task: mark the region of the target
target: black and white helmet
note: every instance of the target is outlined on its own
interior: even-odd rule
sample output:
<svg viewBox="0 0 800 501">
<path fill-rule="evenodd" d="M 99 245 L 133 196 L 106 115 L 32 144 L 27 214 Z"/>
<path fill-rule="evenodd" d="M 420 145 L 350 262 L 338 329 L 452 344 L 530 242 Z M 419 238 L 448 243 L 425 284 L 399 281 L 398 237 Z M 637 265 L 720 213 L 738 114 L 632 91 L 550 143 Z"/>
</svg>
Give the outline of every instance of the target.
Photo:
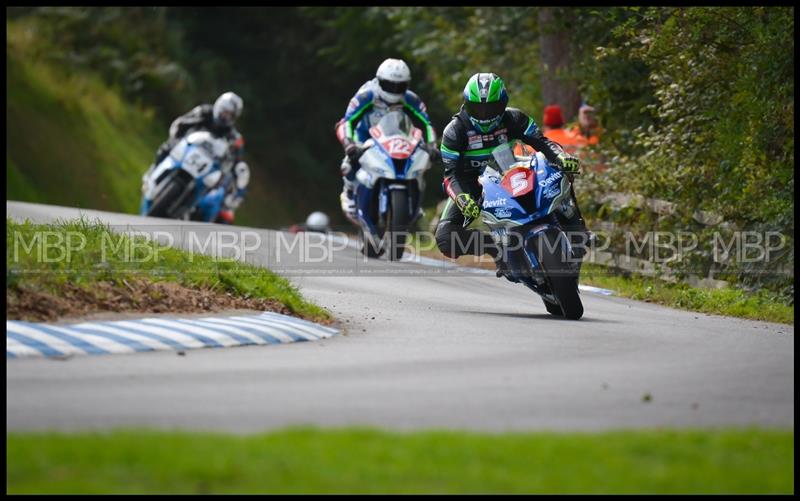
<svg viewBox="0 0 800 501">
<path fill-rule="evenodd" d="M 228 127 L 232 126 L 237 118 L 241 115 L 243 108 L 243 101 L 238 95 L 232 92 L 224 92 L 215 102 L 213 106 L 213 117 L 215 122 L 219 125 Z"/>
<path fill-rule="evenodd" d="M 411 76 L 409 67 L 403 60 L 389 58 L 384 61 L 377 70 L 376 75 L 380 88 L 380 98 L 387 103 L 397 103 L 403 98 L 411 80 Z"/>
</svg>

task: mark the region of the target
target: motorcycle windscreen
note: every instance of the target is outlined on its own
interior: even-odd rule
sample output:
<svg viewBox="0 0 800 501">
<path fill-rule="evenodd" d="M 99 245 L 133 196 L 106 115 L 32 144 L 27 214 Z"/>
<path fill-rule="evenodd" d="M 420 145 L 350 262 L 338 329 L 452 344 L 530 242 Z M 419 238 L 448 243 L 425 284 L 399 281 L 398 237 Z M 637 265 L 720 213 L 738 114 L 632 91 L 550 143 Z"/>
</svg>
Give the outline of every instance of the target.
<svg viewBox="0 0 800 501">
<path fill-rule="evenodd" d="M 421 137 L 421 133 L 415 128 L 406 114 L 399 111 L 393 111 L 384 116 L 375 127 L 370 128 L 370 134 L 392 160 L 406 160 L 412 155 Z"/>
<path fill-rule="evenodd" d="M 414 127 L 409 118 L 403 111 L 391 111 L 382 117 L 376 126 L 384 136 L 391 136 L 395 135 L 410 136 L 413 134 L 411 132 Z"/>
</svg>

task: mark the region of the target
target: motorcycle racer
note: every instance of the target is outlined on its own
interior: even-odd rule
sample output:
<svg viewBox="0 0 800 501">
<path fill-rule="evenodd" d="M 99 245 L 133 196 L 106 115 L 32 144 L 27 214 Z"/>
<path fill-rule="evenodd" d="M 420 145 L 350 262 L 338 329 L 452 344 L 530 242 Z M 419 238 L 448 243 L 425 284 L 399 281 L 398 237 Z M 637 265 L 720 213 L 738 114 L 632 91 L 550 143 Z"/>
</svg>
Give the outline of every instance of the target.
<svg viewBox="0 0 800 501">
<path fill-rule="evenodd" d="M 219 214 L 217 222 L 232 224 L 234 217 L 234 212 L 240 205 L 244 198 L 250 175 L 249 165 L 242 160 L 244 149 L 244 138 L 234 126 L 236 119 L 241 115 L 243 108 L 243 101 L 238 95 L 232 92 L 225 92 L 217 98 L 213 105 L 209 104 L 200 104 L 188 112 L 176 118 L 172 123 L 169 130 L 169 137 L 157 150 L 155 161 L 144 175 L 144 181 L 156 166 L 167 157 L 174 146 L 184 137 L 190 133 L 199 130 L 206 130 L 218 137 L 222 137 L 228 140 L 233 158 L 233 165 L 232 176 L 228 177 L 232 182 L 225 186 L 226 194 L 222 209 Z"/>
<path fill-rule="evenodd" d="M 468 230 L 463 227 L 466 217 L 477 218 L 481 211 L 479 199 L 482 191 L 477 178 L 492 159 L 492 150 L 501 144 L 514 140 L 520 140 L 544 154 L 548 161 L 567 173 L 578 172 L 579 159 L 565 153 L 558 144 L 544 136 L 533 119 L 519 109 L 506 107 L 509 99 L 503 80 L 494 73 L 477 73 L 468 80 L 463 92 L 464 104 L 444 129 L 441 146 L 442 161 L 445 169 L 443 186 L 449 197 L 436 230 L 436 239 L 439 250 L 448 257 L 455 258 L 465 254 L 480 256 L 487 252 L 494 259 L 497 267 L 497 276 L 509 276 L 506 266 L 490 234 L 474 229 Z M 566 232 L 581 235 L 585 245 L 590 239 L 576 203 L 573 210 L 561 215 L 563 219 L 562 226 Z"/>
<path fill-rule="evenodd" d="M 337 138 L 344 148 L 345 156 L 341 164 L 341 173 L 343 177 L 343 190 L 340 196 L 340 200 L 343 212 L 352 221 L 357 224 L 354 196 L 356 184 L 355 175 L 360 166 L 358 160 L 362 152 L 361 144 L 370 138 L 369 129 L 377 124 L 381 118 L 391 111 L 400 109 L 424 123 L 426 148 L 433 161 L 439 158 L 439 151 L 436 147 L 436 133 L 428 115 L 424 102 L 413 92 L 408 89 L 411 78 L 410 69 L 403 60 L 389 58 L 382 62 L 376 72 L 375 78 L 364 83 L 350 101 L 344 116 L 336 125 L 335 129 Z"/>
</svg>

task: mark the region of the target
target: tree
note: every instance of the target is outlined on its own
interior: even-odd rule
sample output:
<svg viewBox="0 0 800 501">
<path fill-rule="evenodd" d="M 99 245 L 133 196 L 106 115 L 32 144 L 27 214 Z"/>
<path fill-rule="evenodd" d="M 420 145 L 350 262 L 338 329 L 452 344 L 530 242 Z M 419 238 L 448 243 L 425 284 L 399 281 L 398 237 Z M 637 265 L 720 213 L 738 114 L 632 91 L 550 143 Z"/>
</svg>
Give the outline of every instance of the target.
<svg viewBox="0 0 800 501">
<path fill-rule="evenodd" d="M 569 23 L 565 20 L 563 9 L 552 7 L 540 7 L 538 11 L 539 37 L 542 70 L 541 83 L 543 101 L 546 105 L 557 104 L 561 107 L 565 120 L 569 121 L 576 117 L 581 101 L 577 83 L 572 76 L 572 48 Z"/>
</svg>

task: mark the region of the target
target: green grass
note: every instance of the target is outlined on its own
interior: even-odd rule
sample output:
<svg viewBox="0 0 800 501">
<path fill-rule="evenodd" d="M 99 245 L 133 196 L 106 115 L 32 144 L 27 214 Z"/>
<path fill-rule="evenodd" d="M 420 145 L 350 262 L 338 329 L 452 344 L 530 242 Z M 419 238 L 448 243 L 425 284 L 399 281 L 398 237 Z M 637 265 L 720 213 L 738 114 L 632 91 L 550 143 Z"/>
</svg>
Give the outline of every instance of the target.
<svg viewBox="0 0 800 501">
<path fill-rule="evenodd" d="M 793 493 L 793 431 L 772 431 L 752 429 L 720 430 L 661 430 L 590 433 L 523 433 L 489 434 L 441 431 L 402 433 L 362 429 L 321 430 L 310 428 L 294 428 L 266 434 L 239 436 L 223 434 L 129 430 L 100 433 L 7 433 L 7 493 L 18 493 Z"/>
<path fill-rule="evenodd" d="M 765 291 L 750 293 L 734 288 L 712 289 L 698 288 L 679 283 L 672 283 L 662 280 L 634 274 L 627 276 L 620 275 L 606 267 L 585 262 L 582 270 L 581 283 L 614 290 L 617 295 L 629 298 L 692 311 L 789 324 L 794 324 L 794 305 L 788 305 L 779 298 Z"/>
<path fill-rule="evenodd" d="M 141 176 L 153 159 L 155 150 L 166 135 L 168 125 L 155 123 L 152 112 L 126 103 L 115 89 L 109 87 L 92 73 L 72 71 L 52 58 L 52 54 L 59 52 L 36 23 L 29 21 L 8 21 L 7 29 L 7 199 L 137 213 L 139 203 Z"/>
<path fill-rule="evenodd" d="M 127 278 L 144 278 L 154 281 L 173 281 L 188 287 L 205 287 L 245 297 L 276 299 L 288 307 L 293 313 L 310 319 L 323 321 L 331 318 L 327 311 L 303 299 L 298 290 L 287 280 L 265 269 L 230 259 L 214 258 L 177 249 L 164 247 L 140 237 L 133 240 L 127 236 L 112 232 L 108 226 L 82 219 L 47 225 L 15 222 L 7 218 L 7 286 L 18 286 L 55 293 L 66 283 L 88 288 L 101 279 L 120 283 Z"/>
</svg>

